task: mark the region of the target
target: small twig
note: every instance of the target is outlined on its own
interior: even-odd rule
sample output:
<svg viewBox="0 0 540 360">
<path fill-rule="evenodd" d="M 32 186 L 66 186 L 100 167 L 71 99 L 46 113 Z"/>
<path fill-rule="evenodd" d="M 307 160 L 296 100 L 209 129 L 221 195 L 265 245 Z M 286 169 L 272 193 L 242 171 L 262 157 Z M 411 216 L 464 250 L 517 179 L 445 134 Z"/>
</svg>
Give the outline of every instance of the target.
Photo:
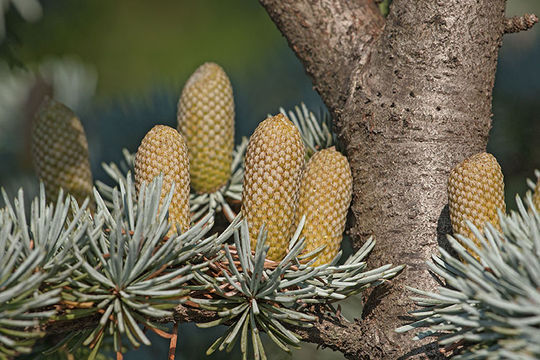
<svg viewBox="0 0 540 360">
<path fill-rule="evenodd" d="M 439 349 L 439 352 L 444 355 L 447 355 L 454 352 L 457 349 L 462 348 L 465 343 L 465 341 L 463 339 L 456 342 L 446 346 L 443 348 Z"/>
<path fill-rule="evenodd" d="M 174 321 L 173 333 L 172 331 L 172 336 L 170 339 L 169 352 L 168 356 L 168 360 L 174 360 L 175 358 L 175 354 L 177 345 L 178 331 L 178 323 Z"/>
<path fill-rule="evenodd" d="M 159 336 L 166 339 L 172 339 L 175 335 L 175 333 L 171 334 L 168 333 L 157 328 L 151 327 L 146 327 L 145 325 L 145 329 L 151 330 Z M 176 326 L 176 323 L 175 324 Z"/>
<path fill-rule="evenodd" d="M 518 32 L 525 31 L 531 28 L 539 21 L 538 17 L 534 14 L 525 14 L 523 15 L 505 19 L 504 28 L 504 33 L 514 33 Z"/>
</svg>

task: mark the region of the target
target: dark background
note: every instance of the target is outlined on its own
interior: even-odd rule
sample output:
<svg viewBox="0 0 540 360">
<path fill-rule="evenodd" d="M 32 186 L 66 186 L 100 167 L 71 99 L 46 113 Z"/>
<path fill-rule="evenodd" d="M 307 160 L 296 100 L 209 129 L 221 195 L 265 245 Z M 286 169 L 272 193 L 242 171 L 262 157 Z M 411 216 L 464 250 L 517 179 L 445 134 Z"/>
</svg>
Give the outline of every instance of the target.
<svg viewBox="0 0 540 360">
<path fill-rule="evenodd" d="M 184 82 L 197 67 L 206 61 L 214 61 L 221 65 L 230 77 L 235 93 L 237 138 L 250 135 L 258 123 L 270 113 L 276 113 L 280 106 L 289 109 L 303 101 L 314 111 L 318 111 L 323 105 L 300 64 L 280 34 L 256 0 L 145 1 L 141 0 L 53 0 L 42 1 L 43 15 L 35 22 L 26 22 L 12 6 L 6 13 L 7 36 L 0 40 L 0 183 L 12 197 L 21 185 L 29 197 L 35 192 L 37 181 L 33 175 L 28 144 L 32 102 L 29 96 L 32 90 L 39 92 L 43 82 L 54 88 L 55 97 L 76 110 L 87 132 L 91 154 L 92 169 L 95 179 L 108 181 L 100 166 L 102 162 L 119 161 L 122 147 L 134 152 L 145 133 L 155 124 L 165 124 L 176 127 L 176 104 Z M 540 25 L 531 31 L 505 36 L 501 51 L 494 92 L 493 127 L 488 148 L 498 159 L 505 175 L 508 208 L 515 208 L 514 195 L 526 191 L 525 177 L 533 178 L 533 169 L 540 167 Z M 193 325 L 183 325 L 180 330 L 177 359 L 206 358 L 204 352 L 220 332 L 200 331 Z M 153 336 L 154 346 L 127 354 L 126 359 L 166 358 L 166 342 Z M 302 351 L 294 352 L 293 359 L 338 359 L 342 357 L 329 351 L 316 350 L 314 346 L 303 344 Z M 509 0 L 508 15 L 517 15 L 526 12 L 540 13 L 540 3 L 536 0 Z M 346 308 L 351 317 L 359 316 L 360 301 L 352 298 Z M 292 358 L 268 344 L 270 359 Z M 216 354 L 213 359 L 237 358 L 237 354 Z M 44 81 L 36 82 L 37 73 Z"/>
</svg>

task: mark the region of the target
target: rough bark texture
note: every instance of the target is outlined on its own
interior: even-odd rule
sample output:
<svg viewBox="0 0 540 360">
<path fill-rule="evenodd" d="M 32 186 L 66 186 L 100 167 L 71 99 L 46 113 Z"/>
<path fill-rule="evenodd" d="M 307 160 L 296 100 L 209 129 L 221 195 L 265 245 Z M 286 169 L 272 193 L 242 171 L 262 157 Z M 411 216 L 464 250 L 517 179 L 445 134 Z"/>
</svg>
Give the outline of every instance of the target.
<svg viewBox="0 0 540 360">
<path fill-rule="evenodd" d="M 359 332 L 351 337 L 363 345 L 355 347 L 355 353 L 342 349 L 348 358 L 392 359 L 416 356 L 433 358 L 439 356 L 435 345 L 420 345 L 411 341 L 412 334 L 399 335 L 394 332 L 412 308 L 405 285 L 433 291 L 437 284 L 426 269 L 425 263 L 445 241 L 445 234 L 451 231 L 448 217 L 446 187 L 449 170 L 464 158 L 485 150 L 491 124 L 491 104 L 498 52 L 502 38 L 509 25 L 504 16 L 505 0 L 393 0 L 388 18 L 383 22 L 371 0 L 286 0 L 260 0 L 302 62 L 336 121 L 336 128 L 350 161 L 354 179 L 351 234 L 356 249 L 372 234 L 378 242 L 368 264 L 373 267 L 388 263 L 408 265 L 405 271 L 393 282 L 393 286 L 374 290 L 367 300 L 363 321 L 357 324 Z"/>
<path fill-rule="evenodd" d="M 338 0 L 320 0 L 316 1 L 300 0 L 261 0 L 262 5 L 266 8 L 271 18 L 285 35 L 289 44 L 303 63 L 307 72 L 313 79 L 314 87 L 321 95 L 329 108 L 338 110 L 346 100 L 347 88 L 352 70 L 360 64 L 365 64 L 369 52 L 365 50 L 369 45 L 380 33 L 384 24 L 384 20 L 373 1 L 363 0 L 350 1 Z"/>
<path fill-rule="evenodd" d="M 354 223 L 351 230 L 358 242 L 373 234 L 378 244 L 370 258 L 370 265 L 377 266 L 387 263 L 407 263 L 406 271 L 395 281 L 395 286 L 368 315 L 368 320 L 375 322 L 376 331 L 368 341 L 379 339 L 388 354 L 386 358 L 394 358 L 408 354 L 416 344 L 410 342 L 411 334 L 398 335 L 393 330 L 400 324 L 399 317 L 412 308 L 405 285 L 434 290 L 436 283 L 427 270 L 425 263 L 436 250 L 439 218 L 447 201 L 446 188 L 449 171 L 466 157 L 485 150 L 491 123 L 491 92 L 494 84 L 497 56 L 504 28 L 504 1 L 487 0 L 470 2 L 459 0 L 439 2 L 397 0 L 394 4 L 383 33 L 369 63 L 353 76 L 350 95 L 339 122 L 341 137 L 345 143 L 355 178 L 355 200 L 353 207 Z"/>
<path fill-rule="evenodd" d="M 317 321 L 312 323 L 312 327 L 306 328 L 289 325 L 285 326 L 299 335 L 302 341 L 316 344 L 322 347 L 327 347 L 341 352 L 347 357 L 351 359 L 358 359 L 356 357 L 365 346 L 370 346 L 370 344 L 362 344 L 358 340 L 362 333 L 368 331 L 363 328 L 366 324 L 357 322 L 352 323 L 347 321 L 341 316 L 326 312 L 316 308 L 310 313 L 318 317 Z M 215 320 L 219 318 L 216 312 L 201 309 L 183 305 L 179 305 L 175 308 L 173 317 L 165 317 L 157 320 L 157 322 L 164 323 L 189 323 L 193 322 L 198 323 L 205 323 Z M 75 320 L 61 321 L 53 321 L 42 326 L 39 330 L 45 331 L 47 335 L 53 337 L 60 334 L 93 328 L 97 325 L 100 319 L 100 315 Z M 376 344 L 372 344 L 372 353 L 381 353 Z"/>
<path fill-rule="evenodd" d="M 522 16 L 516 16 L 505 20 L 505 33 L 514 33 L 527 30 L 531 28 L 539 21 L 538 17 L 534 14 L 525 14 Z"/>
</svg>

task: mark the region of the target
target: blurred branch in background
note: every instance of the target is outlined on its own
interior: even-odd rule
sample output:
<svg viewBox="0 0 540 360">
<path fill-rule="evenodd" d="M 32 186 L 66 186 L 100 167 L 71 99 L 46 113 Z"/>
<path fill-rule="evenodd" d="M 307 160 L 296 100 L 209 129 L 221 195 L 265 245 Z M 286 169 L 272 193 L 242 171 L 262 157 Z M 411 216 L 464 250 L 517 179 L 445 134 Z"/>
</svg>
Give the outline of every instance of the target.
<svg viewBox="0 0 540 360">
<path fill-rule="evenodd" d="M 38 0 L 0 0 L 0 42 L 2 42 L 6 36 L 6 32 L 5 15 L 9 11 L 11 7 L 15 8 L 23 19 L 28 22 L 34 22 L 41 18 L 42 14 L 42 8 Z"/>
<path fill-rule="evenodd" d="M 499 55 L 495 85 L 493 93 L 493 119 L 492 128 L 488 145 L 488 151 L 495 155 L 500 162 L 505 178 L 505 191 L 508 209 L 516 209 L 514 198 L 515 193 L 524 193 L 527 189 L 522 179 L 533 176 L 533 169 L 540 168 L 540 146 L 538 146 L 538 134 L 540 134 L 540 104 L 538 100 L 540 96 L 540 68 L 538 60 L 540 56 L 540 27 L 537 25 L 527 31 L 505 35 Z M 507 18 L 519 17 L 527 13 L 540 14 L 540 2 L 536 0 L 508 0 L 506 14 Z"/>
<path fill-rule="evenodd" d="M 0 60 L 3 59 L 7 62 L 9 66 L 23 67 L 24 65 L 18 57 L 16 53 L 16 49 L 20 44 L 20 39 L 14 30 L 14 23 L 21 19 L 25 22 L 35 22 L 42 17 L 42 8 L 40 4 L 37 0 L 0 0 Z"/>
</svg>

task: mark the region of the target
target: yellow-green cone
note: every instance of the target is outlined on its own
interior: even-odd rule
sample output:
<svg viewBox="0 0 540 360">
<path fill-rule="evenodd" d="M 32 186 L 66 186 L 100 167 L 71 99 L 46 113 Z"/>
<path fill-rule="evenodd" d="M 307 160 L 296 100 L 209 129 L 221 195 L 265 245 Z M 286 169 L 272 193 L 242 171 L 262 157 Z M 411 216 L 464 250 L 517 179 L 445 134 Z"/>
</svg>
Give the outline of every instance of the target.
<svg viewBox="0 0 540 360">
<path fill-rule="evenodd" d="M 274 260 L 280 260 L 285 256 L 289 242 L 294 230 L 294 218 L 305 156 L 305 149 L 299 131 L 286 116 L 279 114 L 265 120 L 259 124 L 249 141 L 245 158 L 245 170 L 242 199 L 242 213 L 248 223 L 252 248 L 253 250 L 261 227 L 264 223 L 267 234 L 266 244 L 270 246 L 267 258 Z"/>
<path fill-rule="evenodd" d="M 533 203 L 537 210 L 540 212 L 540 177 L 538 177 L 537 180 L 535 188 L 533 193 L 532 200 L 533 198 Z"/>
<path fill-rule="evenodd" d="M 135 159 L 135 181 L 138 192 L 143 182 L 150 184 L 161 172 L 163 175 L 163 182 L 161 194 L 161 202 L 169 192 L 173 183 L 175 184 L 174 192 L 169 209 L 169 222 L 171 225 L 169 235 L 176 231 L 176 223 L 178 223 L 182 232 L 186 231 L 189 227 L 190 223 L 189 200 L 190 185 L 189 170 L 189 165 L 186 142 L 181 134 L 175 129 L 168 126 L 160 125 L 155 125 L 144 137 L 137 151 Z"/>
<path fill-rule="evenodd" d="M 304 172 L 300 186 L 297 215 L 296 217 L 299 221 L 305 214 L 305 223 L 301 234 L 305 239 L 305 251 L 310 252 L 323 245 L 327 245 L 319 254 L 315 266 L 328 263 L 333 260 L 339 251 L 344 230 L 348 210 L 352 196 L 352 174 L 347 158 L 332 147 L 317 152 L 311 157 Z"/>
<path fill-rule="evenodd" d="M 471 239 L 479 246 L 479 242 L 466 225 L 465 220 L 470 220 L 481 232 L 488 221 L 500 230 L 497 208 L 504 213 L 506 209 L 504 198 L 504 183 L 502 171 L 497 161 L 493 155 L 486 153 L 479 153 L 463 161 L 451 171 L 448 183 L 448 194 L 450 217 L 454 233 L 459 234 Z"/>
<path fill-rule="evenodd" d="M 191 185 L 197 193 L 210 193 L 215 191 L 226 184 L 229 178 L 234 144 L 234 102 L 232 88 L 228 77 L 222 68 L 214 63 L 204 63 L 190 77 L 184 87 L 178 105 L 178 131 L 185 136 L 189 151 Z"/>
<path fill-rule="evenodd" d="M 80 205 L 87 198 L 92 198 L 92 175 L 90 167 L 88 145 L 83 126 L 73 111 L 64 105 L 52 99 L 46 99 L 40 107 L 33 124 L 32 135 L 32 150 L 34 165 L 38 176 L 44 183 L 47 199 L 51 201 L 56 201 L 60 188 L 72 195 Z"/>
</svg>

